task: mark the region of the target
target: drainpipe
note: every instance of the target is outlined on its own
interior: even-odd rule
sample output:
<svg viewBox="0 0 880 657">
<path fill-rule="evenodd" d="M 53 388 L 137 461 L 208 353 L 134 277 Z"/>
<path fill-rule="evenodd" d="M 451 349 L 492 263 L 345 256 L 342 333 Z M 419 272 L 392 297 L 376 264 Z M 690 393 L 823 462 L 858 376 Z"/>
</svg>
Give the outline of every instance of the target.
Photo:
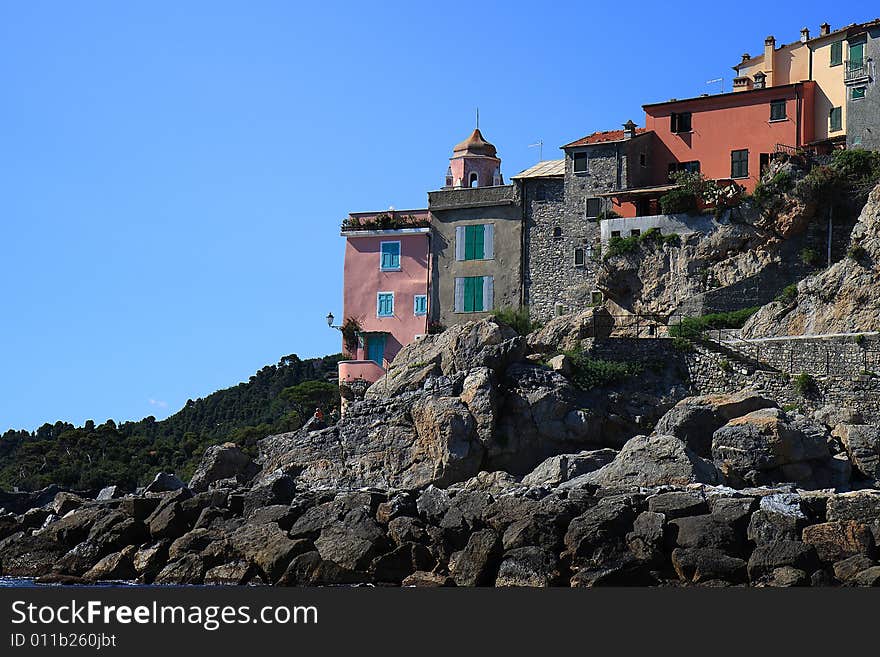
<svg viewBox="0 0 880 657">
<path fill-rule="evenodd" d="M 801 85 L 795 86 L 796 94 L 797 120 L 796 123 L 796 147 L 800 147 L 801 145 L 802 111 Z"/>
<path fill-rule="evenodd" d="M 426 308 L 424 333 L 427 335 L 430 322 L 430 318 L 433 311 L 433 304 L 431 298 L 431 282 L 433 258 L 432 255 L 432 239 L 431 241 L 433 227 L 431 226 L 430 215 L 429 211 L 429 232 L 425 235 L 427 243 L 427 259 L 426 286 L 425 290 L 426 298 Z"/>
</svg>

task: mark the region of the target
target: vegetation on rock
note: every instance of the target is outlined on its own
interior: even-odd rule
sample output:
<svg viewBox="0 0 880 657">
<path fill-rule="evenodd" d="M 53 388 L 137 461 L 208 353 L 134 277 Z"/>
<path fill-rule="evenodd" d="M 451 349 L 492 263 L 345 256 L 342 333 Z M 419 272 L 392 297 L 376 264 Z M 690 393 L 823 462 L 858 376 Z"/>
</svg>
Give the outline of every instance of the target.
<svg viewBox="0 0 880 657">
<path fill-rule="evenodd" d="M 750 317 L 758 311 L 759 307 L 755 306 L 725 313 L 715 313 L 697 317 L 684 317 L 678 325 L 669 326 L 669 335 L 674 338 L 680 338 L 695 339 L 700 338 L 705 331 L 713 329 L 726 329 L 741 328 Z"/>
</svg>

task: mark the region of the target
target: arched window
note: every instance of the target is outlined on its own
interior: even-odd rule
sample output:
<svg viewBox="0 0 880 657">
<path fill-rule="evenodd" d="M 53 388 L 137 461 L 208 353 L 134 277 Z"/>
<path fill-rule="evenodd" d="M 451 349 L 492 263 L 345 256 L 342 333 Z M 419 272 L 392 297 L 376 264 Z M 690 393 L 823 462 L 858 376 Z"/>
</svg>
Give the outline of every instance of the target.
<svg viewBox="0 0 880 657">
<path fill-rule="evenodd" d="M 553 237 L 556 238 L 561 238 L 562 236 L 562 228 L 558 226 L 555 226 L 553 230 Z"/>
<path fill-rule="evenodd" d="M 475 171 L 470 174 L 469 182 L 469 186 L 472 187 L 478 187 L 478 175 Z"/>
</svg>

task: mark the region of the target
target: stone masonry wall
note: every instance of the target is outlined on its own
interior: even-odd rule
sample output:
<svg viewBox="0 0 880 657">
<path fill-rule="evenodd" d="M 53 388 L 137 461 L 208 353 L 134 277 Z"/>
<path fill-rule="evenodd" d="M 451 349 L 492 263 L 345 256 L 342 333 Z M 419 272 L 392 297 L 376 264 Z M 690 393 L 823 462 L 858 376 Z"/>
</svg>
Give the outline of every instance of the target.
<svg viewBox="0 0 880 657">
<path fill-rule="evenodd" d="M 796 362 L 804 366 L 815 365 L 813 371 L 805 369 L 812 377 L 812 390 L 802 395 L 796 390 L 788 373 L 755 370 L 752 363 L 737 358 L 734 354 L 701 345 L 694 345 L 692 350 L 682 351 L 676 348 L 676 342 L 668 339 L 611 339 L 592 341 L 590 352 L 594 357 L 612 360 L 646 362 L 661 360 L 684 362 L 692 394 L 706 394 L 729 393 L 747 387 L 758 388 L 781 405 L 799 406 L 812 412 L 828 405 L 858 409 L 869 423 L 880 422 L 880 377 L 860 373 L 863 356 L 860 352 L 863 348 L 850 340 L 851 348 L 842 346 L 842 341 L 834 341 L 838 356 L 844 359 L 851 374 L 843 374 L 844 367 L 839 366 L 826 376 L 823 346 L 817 341 L 780 341 L 779 353 L 787 353 L 787 349 L 794 349 Z M 865 348 L 876 349 L 877 340 L 869 340 Z"/>
<path fill-rule="evenodd" d="M 865 98 L 855 100 L 851 99 L 851 88 L 847 87 L 847 147 L 852 148 L 860 148 L 880 150 L 880 86 L 876 81 L 878 62 L 880 62 L 880 27 L 876 27 L 868 31 L 866 47 L 864 57 L 872 59 L 873 77 L 863 85 L 853 85 L 866 87 Z"/>
</svg>

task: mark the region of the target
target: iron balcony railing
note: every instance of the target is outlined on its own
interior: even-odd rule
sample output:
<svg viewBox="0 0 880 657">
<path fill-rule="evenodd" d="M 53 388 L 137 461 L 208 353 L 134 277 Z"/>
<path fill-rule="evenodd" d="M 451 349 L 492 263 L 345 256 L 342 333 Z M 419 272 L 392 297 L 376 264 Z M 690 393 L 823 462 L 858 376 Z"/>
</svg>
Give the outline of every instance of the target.
<svg viewBox="0 0 880 657">
<path fill-rule="evenodd" d="M 870 78 L 869 64 L 871 63 L 867 60 L 860 61 L 845 61 L 845 82 L 856 82 Z"/>
</svg>

